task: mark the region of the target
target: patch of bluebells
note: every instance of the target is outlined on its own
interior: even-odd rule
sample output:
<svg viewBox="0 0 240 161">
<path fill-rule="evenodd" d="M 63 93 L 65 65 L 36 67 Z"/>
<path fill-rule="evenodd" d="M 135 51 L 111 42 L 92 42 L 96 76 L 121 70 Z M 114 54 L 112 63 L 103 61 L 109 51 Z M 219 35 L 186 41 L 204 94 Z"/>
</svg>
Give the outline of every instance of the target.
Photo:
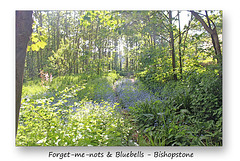
<svg viewBox="0 0 240 161">
<path fill-rule="evenodd" d="M 94 83 L 92 92 L 89 99 L 87 96 L 87 99 L 83 97 L 80 98 L 72 96 L 76 94 L 75 90 L 67 92 L 69 93 L 69 97 L 66 98 L 67 102 L 65 102 L 65 105 L 68 106 L 72 106 L 73 111 L 77 111 L 75 110 L 78 109 L 84 106 L 85 108 L 94 108 L 98 106 L 104 107 L 102 106 L 105 106 L 107 110 L 109 106 L 110 107 L 112 108 L 117 105 L 116 104 L 115 94 L 112 85 L 107 81 L 98 81 L 100 82 L 95 84 Z M 85 99 L 86 99 L 84 102 L 84 105 L 82 104 L 76 103 Z M 78 91 L 81 91 L 81 89 L 78 89 Z"/>
<path fill-rule="evenodd" d="M 78 110 L 76 109 L 81 109 L 84 105 L 85 109 L 90 109 L 88 110 L 100 107 L 104 107 L 104 110 L 108 111 L 110 109 L 115 109 L 119 108 L 119 104 L 111 102 L 103 101 L 99 102 L 93 101 L 85 101 L 83 102 L 79 101 L 81 102 L 76 103 L 78 102 L 75 102 L 73 107 L 72 108 L 75 113 Z"/>
<path fill-rule="evenodd" d="M 132 80 L 128 79 L 120 79 L 122 80 L 118 80 L 115 84 L 116 92 L 118 99 L 122 106 L 128 110 L 129 107 L 134 107 L 136 103 L 148 101 L 154 101 L 161 100 L 161 99 L 155 96 L 148 91 L 144 89 L 143 88 L 141 82 L 133 82 Z"/>
<path fill-rule="evenodd" d="M 140 103 L 146 101 L 153 101 L 160 100 L 160 98 L 158 98 L 145 89 L 144 89 L 142 85 L 139 81 L 134 82 L 130 79 L 120 79 L 114 83 L 114 85 L 107 83 L 109 82 L 102 82 L 95 86 L 94 87 L 94 91 L 92 99 L 88 100 L 90 99 L 84 101 L 84 108 L 85 107 L 93 108 L 99 106 L 104 107 L 102 106 L 106 106 L 106 109 L 108 109 L 108 107 L 113 107 L 120 108 L 120 105 L 116 105 L 116 103 L 120 103 L 122 107 L 126 109 L 127 110 L 129 110 L 129 107 L 133 107 L 137 104 L 135 103 Z M 77 92 L 82 90 L 82 86 L 72 86 L 72 88 L 67 88 L 64 90 L 57 93 L 57 97 L 56 98 L 56 93 L 52 96 L 55 98 L 49 102 L 51 106 L 55 106 L 57 108 L 55 112 L 56 112 L 62 107 L 66 107 L 70 108 L 74 111 L 75 111 L 80 108 L 83 107 L 83 104 L 82 104 L 77 103 L 84 99 L 85 98 L 81 98 L 81 100 L 75 96 Z M 61 103 L 60 107 L 58 104 L 61 102 Z M 114 92 L 113 87 L 114 86 L 115 90 Z M 106 101 L 108 104 L 106 105 Z"/>
</svg>

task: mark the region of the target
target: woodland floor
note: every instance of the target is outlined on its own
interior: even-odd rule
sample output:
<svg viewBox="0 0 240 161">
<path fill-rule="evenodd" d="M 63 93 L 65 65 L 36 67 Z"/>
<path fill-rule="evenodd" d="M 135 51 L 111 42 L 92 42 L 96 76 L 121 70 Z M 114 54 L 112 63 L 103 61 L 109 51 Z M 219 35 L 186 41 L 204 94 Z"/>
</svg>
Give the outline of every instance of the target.
<svg viewBox="0 0 240 161">
<path fill-rule="evenodd" d="M 45 84 L 45 86 L 37 85 L 35 81 L 30 84 L 25 84 L 23 88 L 23 94 L 18 131 L 16 142 L 16 146 L 142 146 L 191 145 L 221 145 L 221 119 L 210 120 L 204 121 L 205 113 L 190 111 L 195 99 L 195 95 L 191 94 L 188 90 L 195 89 L 183 84 L 170 84 L 163 87 L 156 86 L 153 91 L 148 89 L 147 86 L 138 79 L 131 77 L 120 77 L 116 74 L 110 72 L 109 74 L 89 79 L 86 75 L 57 77 L 51 84 Z M 215 115 L 221 114 L 221 108 Z M 196 94 L 196 99 L 202 98 Z M 216 104 L 216 100 L 212 103 Z"/>
</svg>

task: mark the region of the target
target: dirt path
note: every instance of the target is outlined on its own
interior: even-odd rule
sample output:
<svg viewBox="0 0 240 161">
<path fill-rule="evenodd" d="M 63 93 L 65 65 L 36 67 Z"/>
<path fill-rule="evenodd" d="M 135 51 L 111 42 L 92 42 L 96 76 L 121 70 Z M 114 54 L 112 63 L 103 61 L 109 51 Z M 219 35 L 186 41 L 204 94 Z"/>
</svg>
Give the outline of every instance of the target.
<svg viewBox="0 0 240 161">
<path fill-rule="evenodd" d="M 135 82 L 135 79 L 134 78 L 130 78 L 126 77 L 121 79 L 120 79 L 115 82 L 113 86 L 113 88 L 115 95 L 115 102 L 121 103 L 121 100 L 119 99 L 119 95 L 122 91 L 120 90 L 124 90 L 123 86 L 124 88 L 124 83 L 122 81 L 124 80 L 128 82 L 132 82 L 131 83 L 133 86 Z M 122 109 L 123 110 L 122 112 L 126 111 L 123 109 Z M 119 87 L 120 85 L 120 89 Z"/>
</svg>

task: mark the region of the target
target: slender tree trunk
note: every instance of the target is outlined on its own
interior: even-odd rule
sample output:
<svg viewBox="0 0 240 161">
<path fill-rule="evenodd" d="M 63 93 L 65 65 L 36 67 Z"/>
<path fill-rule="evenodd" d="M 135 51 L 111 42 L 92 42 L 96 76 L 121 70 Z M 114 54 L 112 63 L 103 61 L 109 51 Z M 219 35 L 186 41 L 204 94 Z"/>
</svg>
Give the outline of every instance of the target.
<svg viewBox="0 0 240 161">
<path fill-rule="evenodd" d="M 191 14 L 191 18 L 189 22 L 188 21 L 188 26 L 185 33 L 185 38 L 184 39 L 183 46 L 182 55 L 183 57 L 185 55 L 186 43 L 187 38 L 189 29 L 190 29 L 190 25 L 192 20 L 192 16 Z M 184 60 L 182 56 L 182 66 L 183 64 L 184 66 Z"/>
<path fill-rule="evenodd" d="M 58 11 L 57 14 L 57 48 L 56 52 L 59 48 L 60 42 L 60 35 L 59 37 L 60 33 L 59 28 L 60 20 L 60 16 L 59 12 L 61 11 Z"/>
<path fill-rule="evenodd" d="M 79 43 L 80 40 L 78 36 L 77 45 L 76 58 L 77 58 L 76 61 L 76 72 L 78 75 L 79 72 L 79 68 L 78 70 L 79 64 L 79 47 L 80 41 Z"/>
<path fill-rule="evenodd" d="M 34 63 L 35 61 L 33 57 L 34 53 L 35 52 L 31 51 L 31 65 L 30 76 L 33 81 L 34 73 Z"/>
<path fill-rule="evenodd" d="M 135 44 L 136 48 L 135 50 L 136 58 L 135 56 L 136 61 L 135 66 L 135 70 L 138 71 L 138 54 L 137 49 L 138 51 L 138 44 L 136 40 L 136 46 Z"/>
<path fill-rule="evenodd" d="M 182 61 L 181 48 L 182 37 L 180 25 L 180 12 L 178 12 L 178 16 L 179 28 L 179 58 L 180 70 L 181 80 L 182 78 Z"/>
<path fill-rule="evenodd" d="M 122 58 L 123 57 L 120 57 L 119 66 L 120 67 L 120 71 L 122 71 L 122 60 L 121 62 Z M 121 53 L 120 55 L 122 55 Z"/>
<path fill-rule="evenodd" d="M 37 73 L 38 71 L 37 76 L 40 75 L 40 64 L 39 51 L 36 51 L 37 57 Z M 40 50 L 41 50 L 41 49 L 40 48 Z"/>
<path fill-rule="evenodd" d="M 211 35 L 213 46 L 215 46 L 215 49 L 214 47 L 216 55 L 220 56 L 216 59 L 218 59 L 218 63 L 221 63 L 221 49 L 219 41 L 218 36 L 215 25 L 213 29 L 212 30 L 210 25 L 209 27 L 202 18 L 194 11 L 189 11 L 196 17 L 194 18 L 198 19 L 208 33 Z M 209 19 L 208 17 L 208 21 L 210 21 Z"/>
<path fill-rule="evenodd" d="M 169 16 L 170 30 L 170 47 L 172 58 L 173 75 L 173 79 L 176 80 L 177 80 L 177 74 L 175 73 L 176 67 L 175 57 L 174 42 L 173 32 L 172 23 L 172 11 L 169 11 Z"/>
<path fill-rule="evenodd" d="M 102 47 L 101 46 L 97 49 L 99 50 L 98 54 L 99 52 L 98 57 L 98 69 L 97 72 L 99 76 L 100 74 L 100 69 L 101 59 L 101 55 Z"/>
<path fill-rule="evenodd" d="M 37 68 L 37 73 L 38 71 L 37 76 L 41 75 L 40 74 L 40 55 L 39 57 L 40 53 L 41 48 L 39 51 L 36 51 L 37 61 L 36 60 L 37 64 L 36 62 Z M 38 12 L 39 11 L 36 11 L 32 14 L 36 17 L 39 17 Z M 37 24 L 36 27 L 36 31 L 39 35 L 40 33 L 38 31 L 39 26 Z M 33 54 L 32 57 L 32 62 L 34 62 L 33 59 Z M 35 76 L 35 71 L 34 74 Z"/>
<path fill-rule="evenodd" d="M 56 39 L 55 32 L 56 34 L 55 29 L 53 26 L 53 41 L 52 48 L 55 53 L 56 51 L 56 44 L 55 46 L 56 42 L 55 44 Z"/>
<path fill-rule="evenodd" d="M 49 12 L 47 12 L 47 20 L 49 24 L 48 27 L 48 38 L 47 43 L 48 41 L 47 46 L 47 51 L 46 56 L 47 58 L 50 54 L 51 49 L 50 44 L 51 41 L 50 40 L 51 35 L 50 37 L 51 33 L 50 32 L 50 23 L 51 25 L 50 19 Z"/>
<path fill-rule="evenodd" d="M 111 51 L 108 51 L 108 69 L 110 72 L 111 68 L 111 58 L 110 60 L 111 56 Z"/>
<path fill-rule="evenodd" d="M 32 15 L 32 11 L 16 11 L 16 116 L 15 121 L 16 124 L 15 135 L 17 135 L 18 124 L 21 102 L 22 86 L 23 80 L 24 66 L 25 62 L 26 52 L 28 42 L 30 39 L 30 38 L 32 31 L 32 22 L 33 24 Z"/>
<path fill-rule="evenodd" d="M 39 66 L 42 71 L 43 67 L 43 49 L 41 49 L 39 50 L 40 58 L 40 66 Z M 42 26 L 42 13 L 43 12 L 39 11 L 39 24 L 42 29 L 43 24 Z M 42 35 L 41 31 L 40 34 L 41 35 Z M 40 71 L 39 70 L 39 72 L 40 72 Z M 39 73 L 38 74 L 39 76 Z"/>
<path fill-rule="evenodd" d="M 68 50 L 71 52 L 68 53 L 69 59 L 69 69 L 68 74 L 70 75 L 72 72 L 72 63 L 73 65 L 72 60 L 72 54 L 73 54 L 71 50 L 72 46 L 71 48 L 71 43 L 69 40 L 69 46 Z"/>
<path fill-rule="evenodd" d="M 206 15 L 209 28 L 212 30 L 210 20 L 208 16 L 207 10 L 206 12 L 205 10 Z M 211 35 L 212 42 L 214 49 L 216 55 L 217 55 L 216 51 L 216 47 L 214 41 L 213 35 Z"/>
</svg>

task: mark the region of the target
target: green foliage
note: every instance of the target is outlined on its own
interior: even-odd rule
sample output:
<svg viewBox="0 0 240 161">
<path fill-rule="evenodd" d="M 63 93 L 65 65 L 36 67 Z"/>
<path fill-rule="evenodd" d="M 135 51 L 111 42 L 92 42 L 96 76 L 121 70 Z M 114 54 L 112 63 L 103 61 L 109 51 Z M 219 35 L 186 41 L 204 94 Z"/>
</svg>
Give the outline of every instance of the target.
<svg viewBox="0 0 240 161">
<path fill-rule="evenodd" d="M 48 89 L 40 85 L 41 84 L 41 80 L 40 79 L 36 79 L 36 80 L 25 82 L 27 83 L 23 83 L 22 94 L 23 99 L 24 97 L 29 96 L 40 94 L 42 94 L 48 90 Z"/>
<path fill-rule="evenodd" d="M 99 77 L 98 78 L 89 80 L 84 89 L 78 92 L 77 94 L 79 98 L 79 99 L 88 98 L 88 99 L 97 101 L 106 100 L 110 101 L 114 99 L 113 97 L 114 97 L 113 85 L 114 83 L 119 77 L 117 74 L 113 73 L 110 73 L 105 76 Z"/>
<path fill-rule="evenodd" d="M 222 55 L 216 55 L 212 43 L 212 39 L 196 19 L 191 18 L 189 25 L 180 30 L 175 23 L 171 24 L 168 17 L 168 11 L 97 11 L 34 11 L 33 17 L 35 21 L 33 27 L 33 33 L 27 51 L 22 98 L 22 105 L 16 144 L 20 146 L 72 146 L 76 145 L 83 146 L 127 145 L 162 146 L 208 145 L 213 146 L 222 145 Z M 211 23 L 215 23 L 221 46 L 222 22 L 222 11 L 208 12 Z M 173 49 L 169 44 L 169 32 L 172 28 L 176 67 L 173 71 L 173 62 L 171 53 Z M 41 75 L 41 71 L 52 74 L 53 78 L 50 82 Z M 180 19 L 174 16 L 173 21 L 177 22 Z M 174 80 L 173 75 L 177 75 L 177 80 Z M 42 79 L 42 85 L 40 80 L 39 75 Z"/>
<path fill-rule="evenodd" d="M 222 145 L 222 88 L 221 81 L 217 75 L 213 72 L 191 73 L 185 81 L 179 82 L 172 81 L 165 83 L 161 90 L 154 92 L 158 97 L 162 98 L 162 101 L 148 101 L 137 103 L 135 107 L 131 107 L 131 112 L 135 118 L 136 124 L 138 125 L 139 129 L 142 134 L 139 138 L 139 145 L 150 145 L 154 146 L 159 145 L 166 145 L 170 146 L 177 145 L 184 146 L 188 145 L 209 146 L 217 146 Z M 147 85 L 151 87 L 151 84 Z"/>
<path fill-rule="evenodd" d="M 128 133 L 129 127 L 123 126 L 124 121 L 120 114 L 116 110 L 117 103 L 112 108 L 109 103 L 105 102 L 101 102 L 101 104 L 96 103 L 90 103 L 85 101 L 77 102 L 73 104 L 77 106 L 77 110 L 75 111 L 69 106 L 65 106 L 59 102 L 59 103 L 54 105 L 50 105 L 54 99 L 48 98 L 50 99 L 41 99 L 36 102 L 31 100 L 24 103 L 24 105 L 21 110 L 21 116 L 19 128 L 16 143 L 17 146 L 107 146 L 121 146 L 124 142 L 124 137 L 127 137 Z M 66 100 L 61 100 L 62 103 Z"/>
<path fill-rule="evenodd" d="M 39 51 L 40 49 L 44 49 L 47 44 L 46 41 L 47 40 L 46 29 L 41 28 L 43 27 L 38 27 L 37 30 L 39 32 L 36 32 L 32 33 L 31 38 L 32 44 L 27 47 L 27 51 Z M 40 33 L 42 34 L 39 34 Z"/>
<path fill-rule="evenodd" d="M 40 95 L 37 97 L 31 97 L 28 92 L 27 96 L 22 99 L 22 105 L 20 113 L 19 127 L 16 142 L 16 146 L 107 146 L 119 146 L 128 144 L 129 132 L 131 129 L 130 125 L 126 119 L 119 113 L 118 103 L 112 103 L 105 101 L 92 101 L 86 97 L 79 101 L 76 96 L 87 88 L 89 89 L 93 86 L 87 84 L 95 83 L 94 88 L 96 88 L 97 83 L 106 81 L 111 84 L 118 78 L 118 74 L 110 73 L 102 78 L 96 78 L 86 84 L 85 81 L 80 79 L 80 76 L 76 77 L 70 76 L 60 77 L 53 80 L 52 84 L 45 95 Z M 61 90 L 61 84 L 55 84 L 58 82 L 64 83 L 65 88 Z M 34 85 L 29 82 L 28 86 Z M 72 84 L 78 82 L 78 84 Z"/>
</svg>

